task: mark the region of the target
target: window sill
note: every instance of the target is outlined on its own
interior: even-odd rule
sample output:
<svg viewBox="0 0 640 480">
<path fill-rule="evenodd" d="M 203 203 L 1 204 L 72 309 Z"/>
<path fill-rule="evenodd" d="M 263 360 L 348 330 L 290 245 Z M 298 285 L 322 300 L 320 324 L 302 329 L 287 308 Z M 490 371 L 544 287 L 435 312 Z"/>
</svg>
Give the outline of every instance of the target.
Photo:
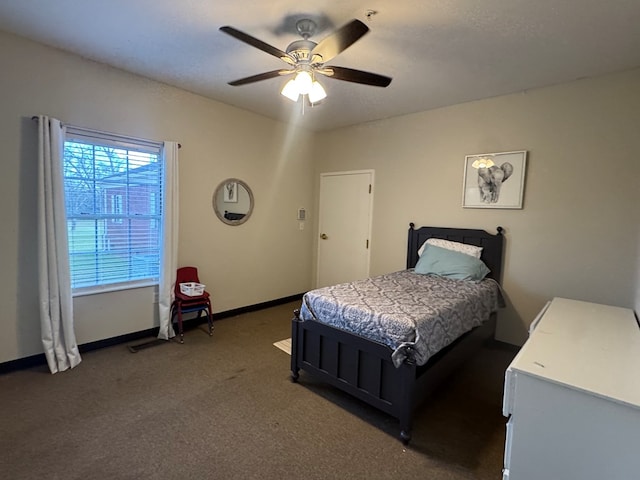
<svg viewBox="0 0 640 480">
<path fill-rule="evenodd" d="M 97 286 L 73 289 L 72 292 L 72 298 L 113 292 L 140 288 L 153 287 L 158 287 L 158 281 L 147 280 L 145 281 L 131 282 L 101 286 Z"/>
</svg>

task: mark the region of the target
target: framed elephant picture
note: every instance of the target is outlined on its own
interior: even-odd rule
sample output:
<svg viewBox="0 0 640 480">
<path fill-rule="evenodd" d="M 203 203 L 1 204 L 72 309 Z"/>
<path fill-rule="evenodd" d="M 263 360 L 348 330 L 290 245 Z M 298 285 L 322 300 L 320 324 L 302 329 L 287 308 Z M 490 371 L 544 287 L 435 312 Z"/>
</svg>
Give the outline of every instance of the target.
<svg viewBox="0 0 640 480">
<path fill-rule="evenodd" d="M 512 151 L 506 152 L 469 155 L 465 156 L 463 184 L 463 208 L 472 208 L 522 209 L 526 168 L 527 151 Z"/>
</svg>

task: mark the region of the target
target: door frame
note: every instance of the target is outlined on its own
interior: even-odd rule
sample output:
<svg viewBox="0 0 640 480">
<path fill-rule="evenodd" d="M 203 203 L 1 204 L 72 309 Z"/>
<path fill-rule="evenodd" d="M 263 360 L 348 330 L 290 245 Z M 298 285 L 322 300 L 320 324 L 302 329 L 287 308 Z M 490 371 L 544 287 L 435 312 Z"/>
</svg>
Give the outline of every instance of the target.
<svg viewBox="0 0 640 480">
<path fill-rule="evenodd" d="M 370 274 L 372 239 L 373 210 L 375 187 L 375 169 L 364 169 L 362 170 L 354 170 L 342 171 L 324 172 L 320 173 L 318 180 L 318 219 L 316 226 L 315 245 L 316 243 L 315 287 L 319 286 L 320 262 L 320 248 L 319 246 L 320 224 L 322 216 L 321 206 L 322 184 L 322 178 L 329 176 L 340 176 L 362 174 L 369 174 L 371 181 L 371 191 L 369 195 L 369 218 L 367 236 L 369 241 L 366 256 L 366 267 L 367 275 Z"/>
</svg>

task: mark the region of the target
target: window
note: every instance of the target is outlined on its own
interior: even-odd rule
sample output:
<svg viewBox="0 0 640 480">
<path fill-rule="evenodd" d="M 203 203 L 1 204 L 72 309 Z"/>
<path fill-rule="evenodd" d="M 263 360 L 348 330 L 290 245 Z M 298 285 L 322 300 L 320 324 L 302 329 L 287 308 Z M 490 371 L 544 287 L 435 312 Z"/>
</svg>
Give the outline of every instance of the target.
<svg viewBox="0 0 640 480">
<path fill-rule="evenodd" d="M 161 158 L 161 144 L 67 126 L 64 148 L 64 177 L 71 277 L 71 283 L 74 293 L 89 293 L 156 284 L 159 278 L 162 214 L 162 186 L 163 170 Z"/>
</svg>

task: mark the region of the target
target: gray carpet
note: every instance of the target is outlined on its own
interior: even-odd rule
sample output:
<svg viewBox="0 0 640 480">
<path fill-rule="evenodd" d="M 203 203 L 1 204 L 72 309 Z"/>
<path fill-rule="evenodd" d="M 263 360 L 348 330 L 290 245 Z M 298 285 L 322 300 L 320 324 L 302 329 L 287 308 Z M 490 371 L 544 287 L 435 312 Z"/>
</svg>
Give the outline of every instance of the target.
<svg viewBox="0 0 640 480">
<path fill-rule="evenodd" d="M 290 319 L 296 302 L 215 322 L 214 337 L 208 337 L 205 326 L 186 331 L 184 345 L 173 342 L 131 353 L 125 344 L 85 353 L 79 368 L 51 376 L 45 366 L 0 375 L 0 470 L 6 479 L 321 479 L 501 479 L 505 422 L 500 412 L 504 370 L 515 354 L 511 348 L 487 347 L 438 390 L 416 413 L 412 443 L 407 449 L 396 439 L 398 424 L 394 419 L 302 374 L 299 384 L 289 382 L 289 357 L 272 344 L 290 336 Z"/>
</svg>

